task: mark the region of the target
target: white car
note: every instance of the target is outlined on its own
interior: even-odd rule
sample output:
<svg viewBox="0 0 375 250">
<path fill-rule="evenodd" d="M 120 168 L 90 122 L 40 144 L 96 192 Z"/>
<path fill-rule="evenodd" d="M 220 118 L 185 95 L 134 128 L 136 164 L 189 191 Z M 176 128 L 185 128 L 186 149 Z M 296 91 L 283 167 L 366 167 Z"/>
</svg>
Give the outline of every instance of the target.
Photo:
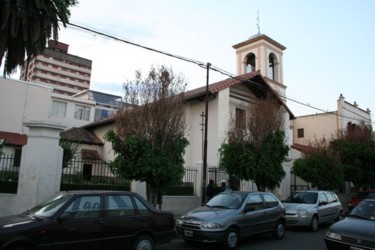
<svg viewBox="0 0 375 250">
<path fill-rule="evenodd" d="M 327 191 L 299 191 L 291 194 L 286 201 L 283 201 L 286 211 L 286 226 L 305 226 L 310 227 L 311 231 L 316 231 L 321 223 L 333 221 L 338 221 L 343 212 L 342 204 L 335 193 Z"/>
</svg>

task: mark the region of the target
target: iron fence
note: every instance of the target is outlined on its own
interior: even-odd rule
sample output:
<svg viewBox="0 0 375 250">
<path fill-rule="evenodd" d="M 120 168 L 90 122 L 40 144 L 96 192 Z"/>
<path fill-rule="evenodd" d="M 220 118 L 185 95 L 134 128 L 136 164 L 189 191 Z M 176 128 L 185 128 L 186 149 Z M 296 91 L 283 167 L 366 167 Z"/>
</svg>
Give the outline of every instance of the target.
<svg viewBox="0 0 375 250">
<path fill-rule="evenodd" d="M 0 193 L 12 193 L 16 194 L 17 193 L 19 174 L 19 167 L 14 166 L 15 161 L 15 157 L 14 155 L 4 154 L 0 154 Z"/>
<path fill-rule="evenodd" d="M 217 167 L 209 167 L 208 170 L 208 180 L 212 179 L 217 184 L 222 180 L 228 180 L 229 178 L 229 176 L 225 171 L 221 170 Z"/>
<path fill-rule="evenodd" d="M 68 165 L 69 166 L 63 168 L 61 181 L 60 190 L 114 190 L 130 191 L 130 181 L 124 178 L 118 176 L 113 173 L 110 169 L 108 163 L 100 160 L 77 159 L 73 159 Z"/>
<path fill-rule="evenodd" d="M 185 171 L 184 178 L 183 176 L 182 183 L 179 185 L 172 186 L 166 187 L 163 191 L 163 195 L 172 196 L 176 195 L 177 196 L 191 196 L 196 195 L 197 191 L 197 176 L 198 172 L 197 168 L 193 167 L 184 167 Z"/>
</svg>

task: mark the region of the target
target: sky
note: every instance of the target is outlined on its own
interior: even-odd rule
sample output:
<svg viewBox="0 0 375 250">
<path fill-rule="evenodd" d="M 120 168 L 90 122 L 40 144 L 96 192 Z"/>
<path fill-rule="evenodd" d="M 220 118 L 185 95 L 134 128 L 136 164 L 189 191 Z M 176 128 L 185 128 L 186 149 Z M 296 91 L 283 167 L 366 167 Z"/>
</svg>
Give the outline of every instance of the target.
<svg viewBox="0 0 375 250">
<path fill-rule="evenodd" d="M 370 108 L 374 127 L 375 115 L 375 76 L 375 52 L 375 1 L 371 0 L 239 0 L 234 1 L 224 0 L 79 0 L 78 6 L 71 8 L 70 22 L 144 46 L 209 64 L 236 75 L 235 51 L 232 46 L 246 40 L 257 33 L 259 25 L 261 32 L 287 47 L 283 54 L 284 72 L 284 83 L 287 87 L 286 94 L 289 99 L 296 100 L 286 102 L 292 112 L 297 116 L 337 110 L 337 101 L 341 93 L 350 104 L 355 102 L 363 109 Z M 165 65 L 172 68 L 175 73 L 183 75 L 189 84 L 189 90 L 206 85 L 206 70 L 196 65 L 125 43 L 70 27 L 60 27 L 59 41 L 69 44 L 69 53 L 92 60 L 91 89 L 122 96 L 122 84 L 127 80 L 134 79 L 136 69 L 147 73 L 151 66 Z M 209 77 L 210 84 L 229 77 L 210 70 Z M 259 12 L 259 23 L 257 18 Z M 314 108 L 304 106 L 309 105 Z"/>
</svg>

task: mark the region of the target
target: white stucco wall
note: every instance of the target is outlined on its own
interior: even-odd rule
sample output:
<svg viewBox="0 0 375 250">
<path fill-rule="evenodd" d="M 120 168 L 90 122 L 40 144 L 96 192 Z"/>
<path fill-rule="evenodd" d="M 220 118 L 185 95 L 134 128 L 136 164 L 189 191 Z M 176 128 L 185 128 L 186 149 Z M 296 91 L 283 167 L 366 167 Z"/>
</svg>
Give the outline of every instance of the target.
<svg viewBox="0 0 375 250">
<path fill-rule="evenodd" d="M 0 130 L 2 131 L 18 133 L 27 133 L 28 129 L 23 126 L 23 122 L 34 120 L 48 120 L 49 112 L 49 107 L 50 97 L 53 89 L 49 87 L 34 83 L 21 81 L 17 80 L 0 78 L 0 115 L 1 119 L 0 124 Z"/>
</svg>

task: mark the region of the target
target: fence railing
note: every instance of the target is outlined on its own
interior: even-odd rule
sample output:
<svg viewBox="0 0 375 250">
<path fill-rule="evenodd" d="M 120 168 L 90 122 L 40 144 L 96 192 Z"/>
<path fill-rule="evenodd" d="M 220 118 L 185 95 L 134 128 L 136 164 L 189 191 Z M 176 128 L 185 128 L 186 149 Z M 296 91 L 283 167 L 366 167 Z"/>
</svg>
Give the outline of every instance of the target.
<svg viewBox="0 0 375 250">
<path fill-rule="evenodd" d="M 197 176 L 198 172 L 197 168 L 193 167 L 185 167 L 185 173 L 181 184 L 179 185 L 174 186 L 166 187 L 163 192 L 163 195 L 172 196 L 176 195 L 177 196 L 192 196 L 197 194 Z"/>
<path fill-rule="evenodd" d="M 216 184 L 220 183 L 221 180 L 228 180 L 229 178 L 229 176 L 225 171 L 221 170 L 217 167 L 209 167 L 208 170 L 208 180 L 213 179 Z"/>
<path fill-rule="evenodd" d="M 0 193 L 12 193 L 16 194 L 17 192 L 18 185 L 19 171 L 19 167 L 15 167 L 14 165 L 14 161 L 15 159 L 14 155 L 2 154 L 0 154 Z"/>
<path fill-rule="evenodd" d="M 108 165 L 108 163 L 100 160 L 88 160 L 74 159 L 69 163 L 67 167 L 63 168 L 62 173 L 60 189 L 61 191 L 70 190 L 115 190 L 130 191 L 130 181 L 124 178 L 117 176 L 113 174 Z"/>
</svg>

